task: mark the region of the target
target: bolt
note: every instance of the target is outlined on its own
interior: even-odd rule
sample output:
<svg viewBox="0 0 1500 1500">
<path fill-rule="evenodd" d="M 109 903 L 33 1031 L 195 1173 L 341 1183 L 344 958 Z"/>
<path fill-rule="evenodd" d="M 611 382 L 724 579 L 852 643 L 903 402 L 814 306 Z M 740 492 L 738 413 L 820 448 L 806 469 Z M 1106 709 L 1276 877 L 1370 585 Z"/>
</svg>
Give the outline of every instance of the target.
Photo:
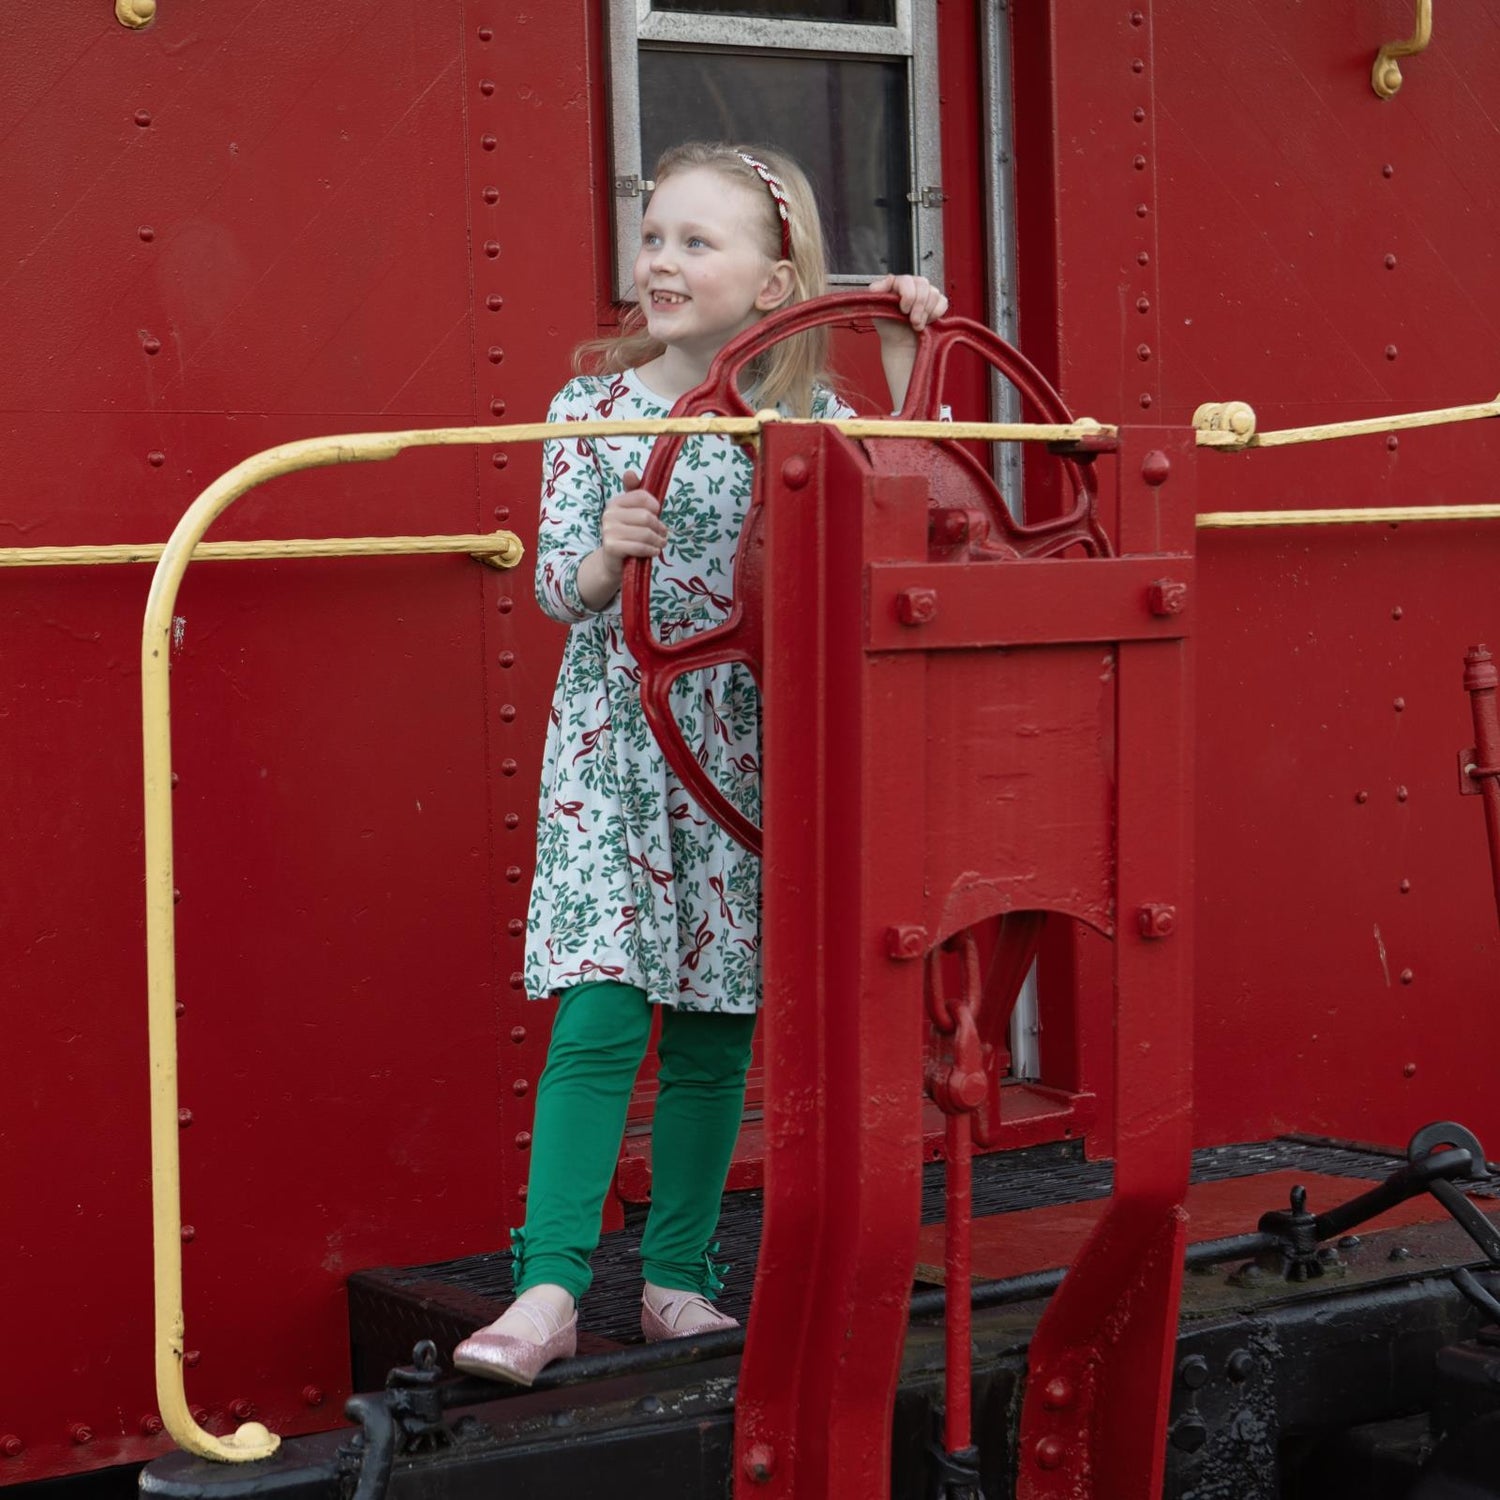
<svg viewBox="0 0 1500 1500">
<path fill-rule="evenodd" d="M 967 512 L 959 507 L 934 507 L 929 516 L 929 536 L 933 541 L 948 545 L 956 545 L 968 541 L 970 534 L 970 520 Z"/>
<path fill-rule="evenodd" d="M 514 1143 L 517 1149 L 524 1150 L 528 1148 L 532 1142 L 532 1137 L 531 1132 L 523 1130 L 517 1133 L 514 1139 Z"/>
<path fill-rule="evenodd" d="M 189 1243 L 193 1242 L 196 1236 L 196 1231 L 194 1226 L 190 1224 L 182 1224 L 180 1231 L 180 1236 L 183 1243 Z"/>
<path fill-rule="evenodd" d="M 1176 914 L 1175 907 L 1167 904 L 1153 903 L 1141 907 L 1138 912 L 1138 924 L 1142 937 L 1149 939 L 1162 939 L 1170 937 L 1175 932 Z"/>
<path fill-rule="evenodd" d="M 1389 1253 L 1388 1260 L 1395 1262 L 1402 1262 L 1410 1259 L 1412 1254 L 1409 1248 L 1402 1246 L 1396 1246 Z"/>
<path fill-rule="evenodd" d="M 517 1025 L 512 1028 L 510 1035 L 513 1043 L 520 1044 L 526 1040 L 527 1032 L 524 1026 Z"/>
<path fill-rule="evenodd" d="M 1393 708 L 1395 712 L 1399 713 L 1404 711 L 1406 704 L 1403 697 L 1397 697 L 1393 702 Z"/>
<path fill-rule="evenodd" d="M 1403 894 L 1409 893 L 1411 888 L 1411 883 L 1409 879 L 1403 878 L 1399 884 L 1399 891 Z"/>
<path fill-rule="evenodd" d="M 1227 1362 L 1226 1369 L 1229 1378 L 1238 1383 L 1243 1382 L 1249 1378 L 1254 1368 L 1254 1358 L 1248 1350 L 1242 1348 L 1232 1351 Z"/>
<path fill-rule="evenodd" d="M 149 111 L 143 109 L 137 111 L 134 116 L 134 121 L 137 126 L 143 128 L 149 127 L 152 121 Z"/>
<path fill-rule="evenodd" d="M 72 1423 L 69 1428 L 69 1434 L 73 1442 L 78 1445 L 85 1445 L 91 1443 L 94 1438 L 93 1429 L 85 1423 Z"/>
<path fill-rule="evenodd" d="M 1037 1444 L 1035 1450 L 1035 1459 L 1040 1468 L 1050 1470 L 1058 1468 L 1063 1462 L 1064 1450 L 1061 1440 L 1053 1435 L 1041 1439 Z"/>
<path fill-rule="evenodd" d="M 887 955 L 894 959 L 908 960 L 923 957 L 928 945 L 928 935 L 924 927 L 917 925 L 898 925 L 887 928 L 885 934 L 885 947 Z"/>
<path fill-rule="evenodd" d="M 186 1350 L 183 1355 L 183 1363 L 185 1367 L 190 1368 L 196 1367 L 199 1363 L 201 1358 L 201 1352 L 197 1350 Z"/>
<path fill-rule="evenodd" d="M 1413 983 L 1414 979 L 1414 970 L 1407 968 L 1401 971 L 1400 976 L 1400 982 L 1404 985 L 1409 985 Z"/>
<path fill-rule="evenodd" d="M 242 1396 L 231 1401 L 228 1408 L 230 1414 L 238 1421 L 247 1421 L 255 1416 L 255 1404 L 249 1399 Z"/>
<path fill-rule="evenodd" d="M 1410 1078 L 1416 1075 L 1417 1069 L 1417 1065 L 1413 1062 L 1407 1062 L 1403 1067 L 1403 1076 Z"/>
<path fill-rule="evenodd" d="M 1141 473 L 1145 483 L 1154 487 L 1158 487 L 1165 483 L 1170 475 L 1171 465 L 1168 456 L 1160 450 L 1152 450 L 1144 456 Z"/>
<path fill-rule="evenodd" d="M 1043 1399 L 1046 1407 L 1053 1410 L 1064 1410 L 1072 1405 L 1077 1395 L 1072 1382 L 1065 1377 L 1057 1376 L 1048 1381 L 1043 1389 Z"/>
<path fill-rule="evenodd" d="M 18 1457 L 24 1450 L 24 1443 L 16 1434 L 6 1434 L 0 1437 L 0 1455 L 9 1458 Z"/>
<path fill-rule="evenodd" d="M 513 1081 L 512 1088 L 513 1094 L 518 1097 L 525 1097 L 529 1092 L 530 1085 L 528 1080 L 524 1078 L 519 1078 Z"/>
<path fill-rule="evenodd" d="M 1152 615 L 1164 617 L 1180 614 L 1187 604 L 1187 583 L 1178 580 L 1162 579 L 1153 582 L 1148 589 L 1148 606 Z"/>
<path fill-rule="evenodd" d="M 149 243 L 153 241 L 155 237 L 155 232 L 153 227 L 148 225 L 143 225 L 138 227 L 138 237 L 142 242 Z"/>
<path fill-rule="evenodd" d="M 1355 798 L 1356 802 L 1362 804 L 1367 802 L 1369 795 L 1367 791 L 1362 790 L 1355 793 Z"/>
<path fill-rule="evenodd" d="M 937 595 L 934 589 L 922 587 L 915 587 L 902 590 L 896 597 L 897 618 L 905 625 L 916 626 L 931 622 L 937 615 Z"/>
<path fill-rule="evenodd" d="M 793 456 L 785 461 L 782 467 L 782 479 L 785 486 L 793 490 L 799 490 L 805 487 L 810 477 L 810 469 L 806 459 L 800 456 Z"/>
<path fill-rule="evenodd" d="M 1202 1418 L 1195 1415 L 1189 1415 L 1181 1418 L 1174 1424 L 1171 1433 L 1171 1440 L 1174 1446 L 1183 1452 L 1194 1452 L 1203 1446 L 1207 1439 L 1208 1433 L 1207 1424 Z"/>
<path fill-rule="evenodd" d="M 1389 361 L 1395 361 L 1398 356 L 1398 348 L 1393 344 L 1388 344 L 1384 349 L 1385 358 Z"/>
<path fill-rule="evenodd" d="M 1337 1248 L 1343 1250 L 1350 1250 L 1359 1247 L 1361 1243 L 1360 1236 L 1351 1234 L 1340 1237 L 1337 1242 Z"/>
<path fill-rule="evenodd" d="M 316 1385 L 310 1384 L 303 1387 L 301 1393 L 301 1399 L 308 1407 L 317 1407 L 322 1405 L 325 1398 L 323 1390 Z"/>
<path fill-rule="evenodd" d="M 143 350 L 148 356 L 153 356 L 159 353 L 161 348 L 160 340 L 152 336 L 148 336 L 143 340 L 142 345 Z"/>
<path fill-rule="evenodd" d="M 1182 1384 L 1190 1390 L 1197 1390 L 1205 1384 L 1209 1377 L 1209 1369 L 1207 1361 L 1203 1356 L 1194 1354 L 1184 1358 L 1178 1366 L 1178 1376 Z"/>
<path fill-rule="evenodd" d="M 1397 265 L 1397 257 L 1393 254 L 1387 254 L 1384 259 L 1385 268 L 1389 270 L 1394 270 Z"/>
<path fill-rule="evenodd" d="M 647 1395 L 639 1400 L 636 1405 L 636 1409 L 647 1414 L 656 1414 L 662 1410 L 662 1403 L 659 1397 L 652 1395 Z"/>
<path fill-rule="evenodd" d="M 178 1119 L 179 1127 L 183 1129 L 187 1128 L 193 1124 L 194 1117 L 191 1109 L 184 1107 L 178 1109 Z"/>
<path fill-rule="evenodd" d="M 163 1423 L 161 1418 L 152 1412 L 142 1416 L 139 1420 L 139 1430 L 144 1436 L 151 1437 L 159 1435 L 163 1430 Z"/>
<path fill-rule="evenodd" d="M 743 1468 L 746 1475 L 753 1483 L 762 1484 L 768 1482 L 775 1472 L 776 1462 L 775 1450 L 769 1444 L 757 1443 L 750 1446 L 745 1453 Z"/>
<path fill-rule="evenodd" d="M 1408 789 L 1404 785 L 1396 787 L 1396 797 L 1399 802 L 1407 802 L 1409 795 Z"/>
</svg>

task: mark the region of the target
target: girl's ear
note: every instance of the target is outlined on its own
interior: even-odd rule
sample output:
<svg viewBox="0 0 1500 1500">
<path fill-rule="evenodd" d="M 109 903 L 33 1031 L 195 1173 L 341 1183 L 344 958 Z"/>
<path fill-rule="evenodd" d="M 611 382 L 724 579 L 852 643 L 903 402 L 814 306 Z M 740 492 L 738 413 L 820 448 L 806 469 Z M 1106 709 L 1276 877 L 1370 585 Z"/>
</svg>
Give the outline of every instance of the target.
<svg viewBox="0 0 1500 1500">
<path fill-rule="evenodd" d="M 769 312 L 784 306 L 794 289 L 795 279 L 792 263 L 783 260 L 776 263 L 766 279 L 755 303 L 756 308 L 763 312 Z"/>
</svg>

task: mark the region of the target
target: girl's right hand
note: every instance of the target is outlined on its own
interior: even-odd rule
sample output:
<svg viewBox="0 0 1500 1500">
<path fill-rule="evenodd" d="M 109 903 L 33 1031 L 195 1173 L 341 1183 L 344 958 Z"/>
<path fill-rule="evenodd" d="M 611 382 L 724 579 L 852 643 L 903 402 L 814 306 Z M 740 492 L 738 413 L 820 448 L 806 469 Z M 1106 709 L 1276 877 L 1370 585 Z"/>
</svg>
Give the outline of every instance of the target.
<svg viewBox="0 0 1500 1500">
<path fill-rule="evenodd" d="M 584 603 L 591 609 L 602 610 L 620 590 L 625 560 L 636 557 L 653 558 L 661 554 L 668 536 L 667 529 L 660 518 L 661 503 L 658 497 L 641 487 L 641 476 L 632 469 L 624 476 L 624 489 L 607 502 L 601 516 L 601 545 L 584 559 L 578 570 L 577 585 Z"/>
</svg>

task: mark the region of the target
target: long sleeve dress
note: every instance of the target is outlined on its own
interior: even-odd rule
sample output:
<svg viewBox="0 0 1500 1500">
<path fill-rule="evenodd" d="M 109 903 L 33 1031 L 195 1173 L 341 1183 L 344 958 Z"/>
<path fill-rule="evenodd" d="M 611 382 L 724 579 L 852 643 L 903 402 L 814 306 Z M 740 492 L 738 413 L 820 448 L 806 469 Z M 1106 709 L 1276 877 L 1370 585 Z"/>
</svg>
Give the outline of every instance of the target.
<svg viewBox="0 0 1500 1500">
<path fill-rule="evenodd" d="M 577 590 L 577 566 L 600 545 L 601 510 L 623 487 L 626 470 L 644 473 L 652 438 L 572 439 L 562 436 L 544 444 L 542 504 L 537 548 L 536 595 L 545 613 L 570 626 L 552 705 L 541 780 L 536 867 L 529 908 L 525 979 L 528 994 L 537 998 L 601 978 L 640 987 L 652 1003 L 697 1010 L 750 1014 L 760 1002 L 760 862 L 706 816 L 669 769 L 641 709 L 637 665 L 625 644 L 618 597 L 598 613 L 586 608 Z M 731 608 L 733 558 L 750 498 L 751 463 L 728 439 L 705 436 L 686 440 L 661 509 L 669 540 L 652 570 L 651 612 L 658 637 L 668 642 L 721 623 Z M 671 688 L 672 707 L 688 744 L 720 788 L 749 819 L 760 820 L 760 695 L 747 668 L 734 664 L 685 674 Z M 548 421 L 665 417 L 669 406 L 630 372 L 572 379 L 551 403 Z M 813 413 L 832 417 L 852 414 L 832 393 L 820 389 Z"/>
</svg>

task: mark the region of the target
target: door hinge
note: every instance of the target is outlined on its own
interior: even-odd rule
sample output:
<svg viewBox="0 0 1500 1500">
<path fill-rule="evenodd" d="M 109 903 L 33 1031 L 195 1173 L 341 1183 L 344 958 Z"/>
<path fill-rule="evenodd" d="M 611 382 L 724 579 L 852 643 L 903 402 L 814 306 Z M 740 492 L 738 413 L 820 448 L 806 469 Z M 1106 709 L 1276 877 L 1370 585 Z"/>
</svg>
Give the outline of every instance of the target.
<svg viewBox="0 0 1500 1500">
<path fill-rule="evenodd" d="M 908 192 L 907 197 L 908 202 L 923 208 L 936 208 L 946 201 L 946 195 L 938 186 L 924 186 L 918 191 Z"/>
<path fill-rule="evenodd" d="M 632 197 L 641 196 L 654 190 L 656 185 L 654 180 L 643 178 L 634 174 L 614 178 L 615 195 L 622 197 Z"/>
</svg>

